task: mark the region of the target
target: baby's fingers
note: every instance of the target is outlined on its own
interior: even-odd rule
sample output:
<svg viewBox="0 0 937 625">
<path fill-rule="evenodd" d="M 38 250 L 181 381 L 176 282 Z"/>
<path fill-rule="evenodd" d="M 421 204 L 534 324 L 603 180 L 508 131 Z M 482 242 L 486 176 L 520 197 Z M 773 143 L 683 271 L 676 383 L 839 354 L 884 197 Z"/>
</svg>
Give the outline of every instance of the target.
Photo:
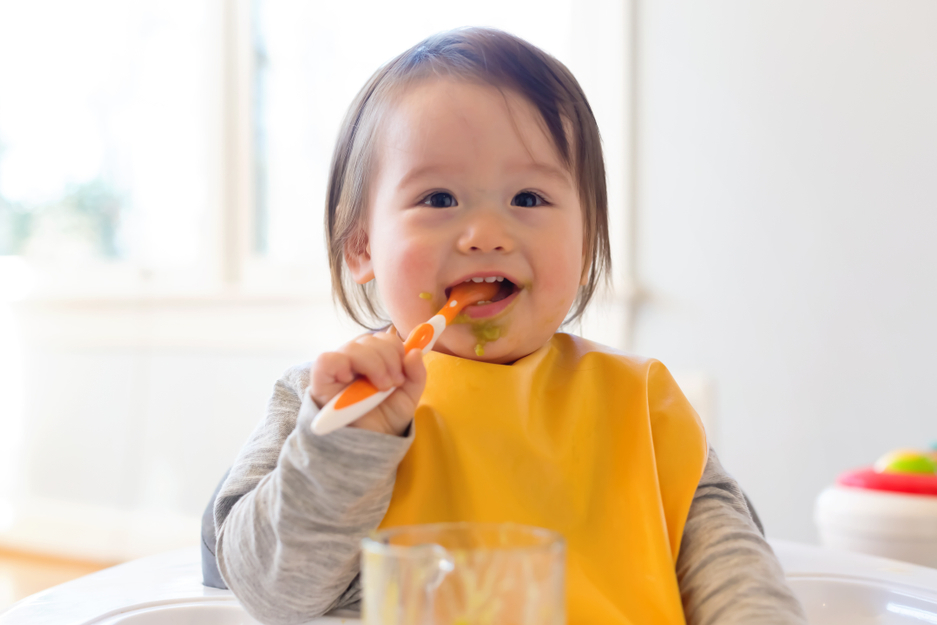
<svg viewBox="0 0 937 625">
<path fill-rule="evenodd" d="M 399 340 L 388 335 L 368 335 L 346 345 L 342 350 L 350 359 L 352 369 L 358 374 L 367 377 L 374 386 L 383 391 L 403 383 L 403 367 L 402 363 L 404 352 L 403 347 Z"/>
<path fill-rule="evenodd" d="M 405 382 L 397 392 L 406 394 L 412 402 L 414 406 L 418 404 L 425 387 L 427 376 L 423 358 L 422 350 L 418 349 L 413 349 L 404 357 L 403 366 L 405 377 Z"/>
<path fill-rule="evenodd" d="M 318 357 L 311 370 L 311 381 L 314 386 L 323 387 L 333 383 L 347 384 L 354 380 L 355 376 L 351 360 L 346 354 L 338 352 L 325 352 Z"/>
<path fill-rule="evenodd" d="M 398 435 L 403 434 L 412 420 L 424 388 L 426 380 L 426 371 L 423 364 L 421 350 L 416 349 L 406 354 L 403 364 L 406 380 L 403 385 L 394 392 L 376 409 L 352 425 Z"/>
<path fill-rule="evenodd" d="M 395 334 L 385 333 L 378 333 L 373 336 L 380 346 L 380 354 L 384 360 L 388 373 L 392 379 L 394 387 L 402 385 L 405 381 L 404 367 L 403 363 L 406 352 L 403 343 Z"/>
</svg>

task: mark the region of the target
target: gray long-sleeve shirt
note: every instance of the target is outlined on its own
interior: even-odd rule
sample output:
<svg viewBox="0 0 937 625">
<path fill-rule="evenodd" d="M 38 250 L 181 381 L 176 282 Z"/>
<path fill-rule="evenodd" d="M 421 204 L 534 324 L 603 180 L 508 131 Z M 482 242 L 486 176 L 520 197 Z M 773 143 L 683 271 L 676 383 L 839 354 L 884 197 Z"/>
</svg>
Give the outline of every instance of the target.
<svg viewBox="0 0 937 625">
<path fill-rule="evenodd" d="M 317 410 L 307 392 L 309 363 L 289 369 L 276 384 L 265 416 L 249 438 L 216 495 L 213 508 L 214 521 L 202 529 L 207 558 L 206 571 L 216 565 L 224 581 L 251 614 L 263 623 L 299 624 L 340 607 L 356 607 L 361 595 L 359 576 L 360 540 L 380 525 L 390 503 L 397 468 L 416 434 L 412 425 L 406 437 L 396 437 L 348 427 L 321 438 L 312 434 L 310 423 Z M 785 581 L 782 569 L 762 534 L 756 515 L 735 481 L 724 471 L 712 450 L 689 511 L 676 568 L 686 619 L 692 625 L 759 623 L 770 625 L 806 624 L 804 612 Z"/>
</svg>

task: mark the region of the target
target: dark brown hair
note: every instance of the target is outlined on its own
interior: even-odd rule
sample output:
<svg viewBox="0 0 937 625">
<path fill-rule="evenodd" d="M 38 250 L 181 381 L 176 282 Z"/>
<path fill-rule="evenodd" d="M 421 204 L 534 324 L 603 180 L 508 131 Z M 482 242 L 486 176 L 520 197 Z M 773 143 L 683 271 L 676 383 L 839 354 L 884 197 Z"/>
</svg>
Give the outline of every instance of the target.
<svg viewBox="0 0 937 625">
<path fill-rule="evenodd" d="M 607 279 L 611 264 L 608 234 L 607 197 L 604 162 L 599 132 L 592 111 L 578 82 L 562 63 L 524 40 L 499 30 L 483 28 L 463 28 L 431 36 L 378 69 L 357 95 L 340 129 L 330 171 L 325 219 L 326 235 L 334 297 L 354 321 L 366 327 L 374 327 L 385 322 L 376 304 L 373 283 L 356 285 L 347 274 L 344 257 L 346 247 L 360 244 L 361 220 L 366 213 L 377 126 L 394 91 L 432 76 L 450 77 L 487 84 L 519 94 L 536 108 L 562 160 L 573 174 L 578 187 L 583 213 L 584 247 L 590 258 L 587 283 L 581 287 L 566 323 L 579 318 L 601 282 Z"/>
</svg>

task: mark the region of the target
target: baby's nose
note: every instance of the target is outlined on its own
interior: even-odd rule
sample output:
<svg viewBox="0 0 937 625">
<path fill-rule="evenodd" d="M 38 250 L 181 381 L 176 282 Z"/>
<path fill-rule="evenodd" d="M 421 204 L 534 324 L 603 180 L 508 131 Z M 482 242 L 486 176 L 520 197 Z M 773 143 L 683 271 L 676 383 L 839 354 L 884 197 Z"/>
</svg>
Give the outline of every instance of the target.
<svg viewBox="0 0 937 625">
<path fill-rule="evenodd" d="M 458 242 L 458 249 L 464 253 L 489 253 L 493 252 L 504 253 L 513 251 L 515 244 L 513 235 L 505 218 L 490 210 L 479 210 L 467 219 Z"/>
</svg>

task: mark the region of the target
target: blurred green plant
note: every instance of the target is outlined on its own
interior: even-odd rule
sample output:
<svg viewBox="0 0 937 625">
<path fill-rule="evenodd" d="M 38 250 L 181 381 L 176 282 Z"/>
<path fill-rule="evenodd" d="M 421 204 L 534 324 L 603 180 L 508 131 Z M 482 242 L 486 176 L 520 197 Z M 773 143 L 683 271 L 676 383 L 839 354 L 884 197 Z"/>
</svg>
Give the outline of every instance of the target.
<svg viewBox="0 0 937 625">
<path fill-rule="evenodd" d="M 99 178 L 89 182 L 72 186 L 59 198 L 49 202 L 34 204 L 9 201 L 0 193 L 0 255 L 29 255 L 31 245 L 43 232 L 55 231 L 59 238 L 66 237 L 92 251 L 94 256 L 104 259 L 118 259 L 124 256 L 118 242 L 118 229 L 124 206 L 123 198 L 108 184 Z"/>
</svg>

